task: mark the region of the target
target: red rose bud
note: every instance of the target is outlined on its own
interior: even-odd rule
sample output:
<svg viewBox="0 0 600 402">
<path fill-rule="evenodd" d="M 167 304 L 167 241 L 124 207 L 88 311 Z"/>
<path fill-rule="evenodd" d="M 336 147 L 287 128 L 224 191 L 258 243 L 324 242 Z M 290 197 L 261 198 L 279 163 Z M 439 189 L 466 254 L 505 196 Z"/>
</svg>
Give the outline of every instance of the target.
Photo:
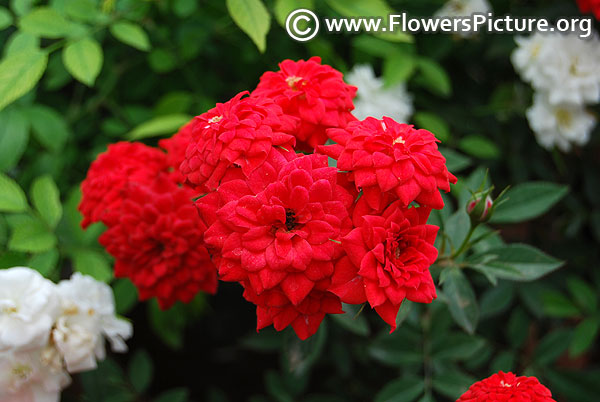
<svg viewBox="0 0 600 402">
<path fill-rule="evenodd" d="M 474 225 L 478 223 L 483 223 L 487 222 L 490 218 L 493 211 L 493 201 L 489 195 L 483 197 L 478 197 L 468 202 L 467 207 L 467 212 L 471 218 Z"/>
</svg>

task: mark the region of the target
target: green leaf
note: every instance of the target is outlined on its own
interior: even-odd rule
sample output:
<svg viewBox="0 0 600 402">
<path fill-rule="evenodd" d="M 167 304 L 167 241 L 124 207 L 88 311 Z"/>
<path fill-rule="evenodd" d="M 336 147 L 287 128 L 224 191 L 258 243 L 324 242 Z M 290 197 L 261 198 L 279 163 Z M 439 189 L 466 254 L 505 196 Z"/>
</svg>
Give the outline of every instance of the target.
<svg viewBox="0 0 600 402">
<path fill-rule="evenodd" d="M 505 198 L 507 201 L 503 203 L 496 208 L 490 222 L 497 223 L 511 223 L 524 221 L 538 217 L 546 212 L 566 195 L 568 191 L 567 186 L 549 182 L 530 182 L 519 184 L 507 191 Z"/>
<path fill-rule="evenodd" d="M 446 122 L 440 117 L 434 113 L 428 112 L 419 112 L 414 115 L 413 120 L 415 121 L 417 128 L 428 130 L 434 134 L 436 138 L 443 142 L 447 141 L 450 137 L 450 133 L 449 128 Z"/>
<path fill-rule="evenodd" d="M 26 109 L 27 116 L 31 122 L 34 136 L 41 145 L 52 151 L 57 152 L 63 149 L 65 143 L 71 132 L 63 116 L 55 110 L 49 107 L 42 105 L 34 105 Z"/>
<path fill-rule="evenodd" d="M 20 29 L 24 32 L 30 33 L 36 36 L 53 39 L 60 38 L 68 35 L 73 31 L 73 27 L 72 23 L 68 21 L 60 14 L 52 8 L 48 7 L 38 7 L 27 14 L 20 19 L 19 24 Z"/>
<path fill-rule="evenodd" d="M 385 59 L 383 67 L 383 74 L 384 82 L 387 87 L 391 87 L 397 84 L 402 83 L 408 80 L 414 71 L 416 66 L 416 62 L 413 55 L 407 52 L 395 51 Z"/>
<path fill-rule="evenodd" d="M 13 230 L 9 241 L 8 248 L 15 251 L 29 252 L 34 253 L 39 253 L 47 251 L 55 247 L 57 240 L 54 234 L 49 231 L 47 225 L 38 219 L 26 215 L 19 224 L 13 227 Z"/>
<path fill-rule="evenodd" d="M 358 314 L 360 310 L 361 306 L 359 305 L 355 305 L 343 304 L 343 310 L 346 312 L 343 314 L 335 314 L 331 316 L 333 320 L 339 324 L 344 328 L 358 335 L 363 336 L 369 336 L 370 330 L 367 321 L 362 313 Z"/>
<path fill-rule="evenodd" d="M 394 380 L 386 384 L 375 396 L 375 402 L 411 402 L 418 398 L 424 391 L 424 381 L 420 378 L 405 378 Z"/>
<path fill-rule="evenodd" d="M 509 341 L 513 349 L 519 348 L 525 341 L 529 333 L 531 321 L 528 316 L 525 312 L 521 307 L 517 307 L 511 314 L 506 327 L 506 334 Z"/>
<path fill-rule="evenodd" d="M 0 110 L 27 93 L 33 88 L 41 77 L 47 65 L 47 53 L 33 49 L 27 49 L 16 53 L 12 53 L 3 58 L 0 64 Z"/>
<path fill-rule="evenodd" d="M 457 173 L 464 169 L 472 165 L 472 160 L 468 157 L 464 155 L 449 148 L 440 147 L 439 149 L 442 154 L 446 159 L 446 163 L 447 169 L 451 172 Z"/>
<path fill-rule="evenodd" d="M 497 315 L 507 310 L 514 299 L 514 285 L 510 282 L 503 281 L 496 286 L 488 289 L 482 294 L 480 301 L 480 311 L 482 319 Z"/>
<path fill-rule="evenodd" d="M 392 8 L 383 0 L 355 1 L 342 0 L 326 0 L 328 5 L 337 12 L 346 17 L 366 17 L 370 16 L 375 17 L 384 17 L 393 12 Z"/>
<path fill-rule="evenodd" d="M 153 330 L 163 342 L 173 349 L 180 349 L 183 345 L 183 333 L 186 323 L 186 319 L 183 305 L 179 303 L 176 304 L 168 310 L 161 310 L 155 298 L 149 303 L 147 303 L 150 322 Z"/>
<path fill-rule="evenodd" d="M 40 214 L 40 215 L 51 228 L 55 228 L 62 216 L 62 208 L 59 191 L 52 177 L 48 175 L 44 175 L 35 179 L 32 185 L 30 193 L 33 205 Z"/>
<path fill-rule="evenodd" d="M 33 255 L 30 259 L 27 266 L 32 268 L 36 270 L 41 273 L 45 277 L 49 277 L 53 272 L 56 268 L 57 263 L 59 259 L 59 253 L 57 249 L 51 249 L 51 250 L 41 253 Z"/>
<path fill-rule="evenodd" d="M 439 393 L 453 400 L 458 399 L 477 379 L 457 369 L 451 369 L 440 373 L 434 373 L 433 380 L 433 388 Z"/>
<path fill-rule="evenodd" d="M 490 249 L 482 253 L 471 256 L 467 261 L 468 266 L 485 274 L 492 275 L 497 278 L 519 281 L 533 281 L 559 268 L 564 262 L 554 258 L 531 246 L 524 244 L 511 244 L 504 246 Z"/>
<path fill-rule="evenodd" d="M 4 55 L 7 56 L 11 54 L 17 53 L 23 50 L 39 50 L 40 39 L 33 35 L 25 32 L 15 31 L 9 38 L 6 44 L 4 51 Z"/>
<path fill-rule="evenodd" d="M 285 23 L 288 15 L 293 11 L 297 9 L 307 9 L 311 10 L 314 9 L 314 0 L 276 0 L 274 7 L 274 14 L 277 21 L 282 27 L 285 27 Z"/>
<path fill-rule="evenodd" d="M 133 387 L 138 393 L 142 393 L 147 389 L 151 382 L 153 374 L 153 364 L 150 355 L 144 349 L 138 349 L 129 362 L 128 371 L 129 378 Z"/>
<path fill-rule="evenodd" d="M 545 314 L 549 316 L 564 318 L 575 317 L 581 315 L 579 308 L 560 292 L 553 290 L 546 290 L 542 295 L 543 306 Z"/>
<path fill-rule="evenodd" d="M 588 313 L 595 313 L 597 306 L 597 296 L 593 288 L 589 284 L 582 280 L 574 276 L 567 279 L 567 287 L 572 297 L 576 302 L 580 308 Z"/>
<path fill-rule="evenodd" d="M 448 267 L 446 272 L 445 279 L 443 286 L 443 291 L 451 314 L 457 324 L 470 334 L 474 334 L 479 317 L 479 310 L 473 289 L 471 285 L 461 270 L 456 267 Z"/>
<path fill-rule="evenodd" d="M 444 226 L 444 234 L 449 238 L 454 250 L 456 250 L 462 245 L 469 233 L 471 226 L 470 218 L 469 217 L 465 210 L 461 208 L 453 214 L 445 221 Z"/>
<path fill-rule="evenodd" d="M 101 70 L 103 62 L 103 53 L 100 44 L 95 40 L 89 37 L 74 41 L 68 42 L 62 53 L 64 65 L 68 72 L 77 80 L 89 86 L 93 86 L 96 79 Z"/>
<path fill-rule="evenodd" d="M 130 280 L 126 279 L 119 279 L 113 283 L 113 289 L 115 300 L 115 307 L 118 314 L 123 315 L 129 312 L 136 303 L 138 299 L 137 289 Z"/>
<path fill-rule="evenodd" d="M 22 212 L 26 211 L 28 207 L 27 200 L 23 191 L 17 183 L 12 179 L 4 174 L 0 173 L 0 212 Z"/>
<path fill-rule="evenodd" d="M 119 21 L 110 26 L 110 31 L 113 36 L 120 41 L 139 50 L 144 51 L 150 50 L 151 46 L 150 42 L 146 33 L 140 26 L 134 23 L 125 21 Z"/>
<path fill-rule="evenodd" d="M 469 335 L 462 333 L 449 333 L 451 334 L 446 334 L 442 337 L 436 338 L 436 342 L 432 345 L 432 357 L 437 360 L 466 361 L 472 358 L 482 350 L 486 344 L 486 340 L 481 337 Z"/>
<path fill-rule="evenodd" d="M 451 82 L 449 77 L 440 64 L 430 59 L 420 58 L 418 61 L 419 74 L 417 78 L 417 83 L 433 93 L 443 97 L 448 97 L 452 92 Z"/>
<path fill-rule="evenodd" d="M 15 106 L 12 106 L 4 110 L 0 111 L 0 171 L 6 171 L 12 168 L 18 163 L 26 148 L 29 138 L 29 122 L 25 114 L 22 109 Z"/>
<path fill-rule="evenodd" d="M 571 329 L 561 328 L 546 334 L 538 344 L 534 353 L 534 360 L 541 365 L 547 365 L 552 363 L 562 355 L 568 348 L 571 342 L 573 333 Z"/>
<path fill-rule="evenodd" d="M 573 338 L 569 347 L 569 352 L 572 357 L 577 357 L 587 351 L 594 344 L 600 328 L 600 318 L 596 317 L 590 317 L 579 323 L 575 330 Z"/>
<path fill-rule="evenodd" d="M 413 331 L 406 326 L 402 326 L 395 331 L 393 336 L 389 336 L 387 331 L 368 344 L 367 351 L 370 357 L 387 366 L 394 367 L 400 367 L 412 364 L 422 364 L 423 359 L 422 336 L 420 332 Z"/>
<path fill-rule="evenodd" d="M 65 9 L 65 13 L 70 17 L 76 20 L 87 22 L 93 22 L 102 17 L 102 15 L 99 10 L 97 6 L 97 2 L 93 0 L 66 0 Z"/>
<path fill-rule="evenodd" d="M 153 400 L 153 402 L 184 402 L 188 401 L 188 395 L 189 393 L 187 389 L 183 388 L 175 388 L 161 393 L 158 397 Z"/>
<path fill-rule="evenodd" d="M 126 135 L 129 140 L 137 140 L 145 138 L 158 136 L 175 133 L 185 124 L 190 121 L 191 116 L 183 114 L 170 114 L 157 117 L 154 118 L 141 124 L 132 130 L 132 131 Z"/>
<path fill-rule="evenodd" d="M 102 282 L 108 282 L 114 277 L 106 256 L 102 253 L 88 249 L 79 249 L 73 252 L 72 257 L 75 270 L 85 275 L 88 275 Z"/>
<path fill-rule="evenodd" d="M 459 148 L 466 153 L 472 156 L 483 159 L 496 159 L 500 154 L 498 147 L 491 141 L 484 137 L 476 135 L 470 135 L 460 140 L 459 144 Z"/>
<path fill-rule="evenodd" d="M 261 0 L 227 0 L 226 2 L 229 13 L 238 27 L 248 35 L 256 45 L 262 54 L 266 49 L 266 36 L 270 27 L 270 16 L 266 8 Z"/>
<path fill-rule="evenodd" d="M 12 25 L 13 21 L 13 19 L 11 13 L 4 7 L 0 7 L 0 30 L 3 30 L 7 28 Z"/>
</svg>

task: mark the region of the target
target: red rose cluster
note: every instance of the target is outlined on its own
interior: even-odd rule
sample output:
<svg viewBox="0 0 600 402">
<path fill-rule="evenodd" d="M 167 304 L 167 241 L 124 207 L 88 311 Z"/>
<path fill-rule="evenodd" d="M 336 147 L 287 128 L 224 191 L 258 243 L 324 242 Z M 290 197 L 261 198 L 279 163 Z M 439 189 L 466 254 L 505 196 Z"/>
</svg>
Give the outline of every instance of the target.
<svg viewBox="0 0 600 402">
<path fill-rule="evenodd" d="M 512 373 L 505 373 L 501 371 L 490 377 L 474 383 L 456 402 L 555 402 L 549 389 L 540 383 L 537 378 L 533 377 L 517 376 Z"/>
<path fill-rule="evenodd" d="M 600 0 L 577 0 L 577 3 L 582 13 L 590 13 L 594 15 L 597 20 L 600 20 Z"/>
<path fill-rule="evenodd" d="M 243 92 L 194 119 L 171 138 L 158 143 L 165 152 L 138 144 L 116 144 L 94 162 L 82 186 L 84 225 L 101 219 L 109 228 L 100 241 L 117 260 L 115 274 L 130 277 L 139 288 L 141 297 L 157 296 L 166 307 L 176 299 L 187 301 L 198 290 L 214 291 L 216 272 L 221 280 L 240 283 L 244 287 L 243 297 L 257 306 L 257 330 L 272 324 L 277 331 L 291 326 L 302 340 L 314 334 L 326 314 L 342 313 L 342 303 L 358 304 L 368 302 L 394 330 L 397 312 L 404 299 L 428 304 L 437 296 L 429 268 L 438 255 L 433 245 L 438 228 L 426 223 L 432 209 L 444 207 L 439 190 L 447 191 L 456 178 L 448 171 L 433 134 L 386 118 L 359 121 L 351 115 L 356 88 L 344 83 L 342 74 L 315 57 L 305 61 L 283 61 L 278 72 L 265 72 L 253 93 Z M 126 150 L 117 153 L 115 147 L 139 147 L 149 154 Z"/>
</svg>

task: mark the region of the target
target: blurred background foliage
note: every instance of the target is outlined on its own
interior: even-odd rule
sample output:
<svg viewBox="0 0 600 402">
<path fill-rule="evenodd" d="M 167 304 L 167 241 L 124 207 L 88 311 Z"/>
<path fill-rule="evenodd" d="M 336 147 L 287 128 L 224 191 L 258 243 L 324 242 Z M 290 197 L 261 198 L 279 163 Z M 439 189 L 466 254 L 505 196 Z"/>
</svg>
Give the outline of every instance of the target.
<svg viewBox="0 0 600 402">
<path fill-rule="evenodd" d="M 226 1 L 166 0 L 12 0 L 0 2 L 0 268 L 27 264 L 55 281 L 76 270 L 112 284 L 119 313 L 133 320 L 135 331 L 128 354 L 109 357 L 96 371 L 78 375 L 63 395 L 64 401 L 306 401 L 439 401 L 456 399 L 471 383 L 501 369 L 539 377 L 560 400 L 590 402 L 600 393 L 597 336 L 599 327 L 600 149 L 598 128 L 589 144 L 568 154 L 546 151 L 538 146 L 524 116 L 533 91 L 518 79 L 508 58 L 515 46 L 513 36 L 482 34 L 468 40 L 445 34 L 382 37 L 366 34 L 319 35 L 308 43 L 293 42 L 282 27 L 287 11 L 306 6 L 322 16 L 364 16 L 406 11 L 413 16 L 431 16 L 444 0 L 230 0 Z M 413 124 L 433 131 L 441 139 L 449 167 L 460 179 L 447 198 L 447 207 L 431 219 L 443 229 L 437 242 L 466 237 L 464 207 L 471 191 L 478 189 L 489 167 L 489 179 L 499 189 L 511 184 L 510 198 L 488 226 L 479 227 L 476 236 L 491 232 L 454 266 L 441 263 L 432 269 L 440 290 L 438 299 L 430 305 L 404 304 L 397 320 L 403 324 L 391 335 L 375 314 L 351 310 L 344 316 L 327 318 L 316 335 L 302 343 L 289 331 L 280 334 L 269 328 L 255 334 L 255 308 L 243 300 L 238 284 L 222 283 L 216 297 L 198 296 L 192 303 L 161 312 L 155 302 L 138 303 L 135 287 L 127 280 L 113 280 L 110 258 L 96 241 L 103 228 L 99 223 L 82 232 L 79 226 L 79 185 L 93 159 L 113 141 L 138 139 L 150 144 L 175 132 L 186 121 L 243 90 L 253 90 L 262 72 L 276 69 L 279 61 L 315 56 L 345 73 L 357 63 L 371 63 L 388 86 L 404 81 L 414 98 Z M 575 0 L 499 0 L 491 2 L 497 15 L 578 16 Z M 537 247 L 510 246 L 503 257 L 520 267 L 510 275 L 478 258 L 478 254 L 519 241 Z M 565 261 L 562 268 L 531 283 L 527 273 L 552 271 Z"/>
</svg>

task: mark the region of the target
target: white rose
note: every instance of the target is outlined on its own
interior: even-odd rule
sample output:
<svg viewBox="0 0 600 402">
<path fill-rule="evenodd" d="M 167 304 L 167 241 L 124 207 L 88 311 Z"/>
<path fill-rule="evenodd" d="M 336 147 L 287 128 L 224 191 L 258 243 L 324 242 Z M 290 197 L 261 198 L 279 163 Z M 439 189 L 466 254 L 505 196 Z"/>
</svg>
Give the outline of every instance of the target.
<svg viewBox="0 0 600 402">
<path fill-rule="evenodd" d="M 15 267 L 13 268 L 0 270 L 0 351 L 4 351 L 20 349 L 29 349 L 44 346 L 49 338 L 51 328 L 58 314 L 58 298 L 56 292 L 56 286 L 50 281 L 42 277 L 37 271 L 23 267 Z"/>
<path fill-rule="evenodd" d="M 96 359 L 103 360 L 105 356 L 104 336 L 108 338 L 114 351 L 121 352 L 128 350 L 124 340 L 132 336 L 132 327 L 130 323 L 115 316 L 114 300 L 112 291 L 109 286 L 90 277 L 75 273 L 70 280 L 61 281 L 58 285 L 58 291 L 61 301 L 62 313 L 52 334 L 56 346 L 63 356 L 69 372 L 73 373 L 92 369 L 96 367 Z"/>
<path fill-rule="evenodd" d="M 50 347 L 46 347 L 28 351 L 10 352 L 0 353 L 0 401 L 5 402 L 59 402 L 61 390 L 70 383 L 70 376 L 63 370 L 58 353 Z"/>
<path fill-rule="evenodd" d="M 534 132 L 537 140 L 540 145 L 547 149 L 552 149 L 555 145 L 563 151 L 569 151 L 572 144 L 583 145 L 589 141 L 590 135 L 596 123 L 594 116 L 587 112 L 584 106 L 569 103 L 555 105 L 550 103 L 547 94 L 543 93 L 537 93 L 534 98 L 533 106 L 528 109 L 526 113 L 530 126 Z"/>
<path fill-rule="evenodd" d="M 352 112 L 354 116 L 361 120 L 367 117 L 373 117 L 380 119 L 384 116 L 389 117 L 400 123 L 406 123 L 413 111 L 412 102 L 412 98 L 407 92 L 404 84 L 399 84 L 389 88 L 384 88 L 383 80 L 375 76 L 373 69 L 370 65 L 356 65 L 346 77 L 346 82 L 358 88 L 357 95 L 354 101 L 355 108 Z"/>
</svg>

